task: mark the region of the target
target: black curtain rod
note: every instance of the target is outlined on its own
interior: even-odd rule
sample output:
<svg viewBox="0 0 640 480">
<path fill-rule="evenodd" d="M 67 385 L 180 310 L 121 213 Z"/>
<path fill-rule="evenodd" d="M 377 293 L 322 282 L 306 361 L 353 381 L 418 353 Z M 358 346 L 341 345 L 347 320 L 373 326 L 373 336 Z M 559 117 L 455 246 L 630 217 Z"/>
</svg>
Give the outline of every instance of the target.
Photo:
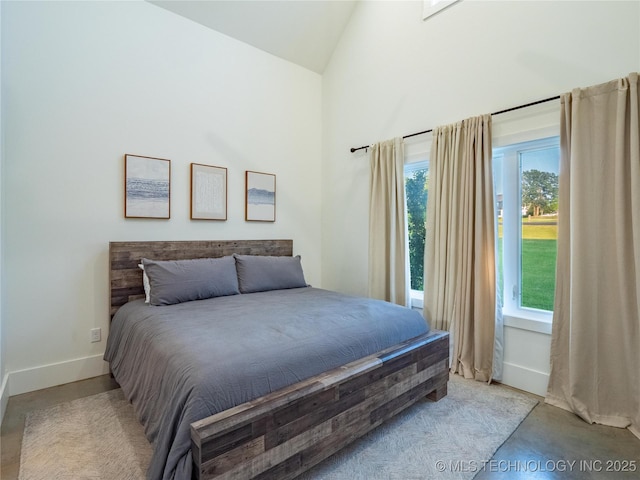
<svg viewBox="0 0 640 480">
<path fill-rule="evenodd" d="M 491 113 L 492 116 L 502 114 L 528 107 L 555 100 L 560 99 L 560 95 L 556 96 L 537 101 L 514 107 L 502 110 L 497 112 Z M 433 128 L 425 131 L 418 132 L 403 136 L 402 138 L 405 139 L 416 136 L 432 132 Z M 365 146 L 357 147 L 353 147 L 350 149 L 351 153 L 362 149 L 366 149 L 371 146 L 367 145 Z"/>
</svg>

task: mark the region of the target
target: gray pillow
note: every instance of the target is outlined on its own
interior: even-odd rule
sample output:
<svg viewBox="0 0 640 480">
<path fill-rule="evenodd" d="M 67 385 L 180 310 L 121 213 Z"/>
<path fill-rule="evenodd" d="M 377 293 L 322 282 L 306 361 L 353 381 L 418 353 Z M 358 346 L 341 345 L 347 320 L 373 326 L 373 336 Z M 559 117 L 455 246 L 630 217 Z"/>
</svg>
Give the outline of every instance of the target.
<svg viewBox="0 0 640 480">
<path fill-rule="evenodd" d="M 144 271 L 149 276 L 150 290 L 150 304 L 158 306 L 174 304 L 194 300 L 198 300 L 215 297 L 239 294 L 238 281 L 234 257 L 228 256 L 227 257 L 171 261 L 155 261 L 143 258 Z"/>
<path fill-rule="evenodd" d="M 239 288 L 241 293 L 248 293 L 281 289 L 285 289 L 303 287 L 307 286 L 302 269 L 300 256 L 291 257 L 289 256 L 262 256 L 242 255 L 234 254 L 238 278 Z"/>
</svg>

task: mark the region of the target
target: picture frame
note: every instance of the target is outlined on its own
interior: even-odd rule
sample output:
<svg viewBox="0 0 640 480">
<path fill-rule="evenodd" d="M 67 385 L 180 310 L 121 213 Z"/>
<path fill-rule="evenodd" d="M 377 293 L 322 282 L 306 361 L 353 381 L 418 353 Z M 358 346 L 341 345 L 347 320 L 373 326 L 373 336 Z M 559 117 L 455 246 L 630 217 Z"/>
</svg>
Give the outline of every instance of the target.
<svg viewBox="0 0 640 480">
<path fill-rule="evenodd" d="M 124 189 L 125 193 L 124 210 L 125 218 L 139 218 L 170 219 L 171 161 L 166 159 L 129 154 L 125 154 L 124 158 L 125 164 L 125 184 Z"/>
<path fill-rule="evenodd" d="M 191 163 L 191 189 L 190 218 L 193 220 L 210 220 L 227 221 L 227 168 L 195 163 Z"/>
<path fill-rule="evenodd" d="M 272 174 L 252 171 L 246 171 L 245 174 L 245 221 L 275 222 L 276 214 L 276 175 Z"/>
</svg>

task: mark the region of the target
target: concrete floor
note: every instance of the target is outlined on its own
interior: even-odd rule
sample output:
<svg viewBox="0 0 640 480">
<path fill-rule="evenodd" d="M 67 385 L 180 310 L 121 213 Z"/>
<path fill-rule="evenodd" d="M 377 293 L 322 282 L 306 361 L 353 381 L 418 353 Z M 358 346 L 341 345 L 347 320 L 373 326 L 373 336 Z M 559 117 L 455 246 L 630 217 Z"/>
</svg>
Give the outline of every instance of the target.
<svg viewBox="0 0 640 480">
<path fill-rule="evenodd" d="M 462 453 L 458 464 L 443 466 L 445 470 L 476 472 L 475 480 L 514 479 L 552 480 L 561 479 L 610 479 L 614 480 L 640 479 L 640 441 L 627 430 L 588 424 L 569 412 L 544 404 L 543 399 L 532 395 L 540 402 L 512 435 L 498 450 L 490 461 L 484 465 L 465 463 Z M 0 442 L 0 479 L 5 480 L 17 480 L 25 416 L 30 411 L 45 408 L 60 403 L 118 388 L 114 380 L 108 374 L 99 377 L 16 396 L 10 398 L 1 429 Z"/>
<path fill-rule="evenodd" d="M 572 413 L 543 403 L 543 398 L 537 397 L 540 402 L 512 435 L 497 451 L 490 462 L 476 475 L 475 480 L 517 480 L 521 479 L 534 480 L 557 480 L 610 479 L 615 480 L 640 479 L 640 440 L 628 430 L 587 423 Z"/>
</svg>

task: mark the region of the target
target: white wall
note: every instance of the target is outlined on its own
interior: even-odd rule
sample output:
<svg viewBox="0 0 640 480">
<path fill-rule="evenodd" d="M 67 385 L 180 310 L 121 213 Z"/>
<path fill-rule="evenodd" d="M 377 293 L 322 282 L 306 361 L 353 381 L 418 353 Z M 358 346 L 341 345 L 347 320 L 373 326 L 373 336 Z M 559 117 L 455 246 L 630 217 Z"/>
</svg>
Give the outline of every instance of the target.
<svg viewBox="0 0 640 480">
<path fill-rule="evenodd" d="M 319 286 L 321 279 L 320 249 L 321 191 L 317 181 L 321 174 L 321 76 L 234 40 L 146 2 L 2 2 L 2 79 L 5 105 L 4 184 L 5 188 L 4 261 L 5 286 L 2 334 L 11 395 L 106 372 L 102 359 L 108 328 L 108 242 L 118 240 L 292 238 L 296 254 L 301 254 L 307 282 Z M 127 153 L 172 159 L 171 220 L 123 219 L 123 155 Z M 228 222 L 189 221 L 189 162 L 228 167 Z M 277 222 L 271 223 L 244 222 L 244 170 L 254 170 L 277 174 Z M 89 343 L 89 329 L 101 326 L 103 341 Z"/>
<path fill-rule="evenodd" d="M 349 148 L 408 134 L 476 115 L 491 112 L 560 94 L 576 87 L 593 85 L 640 70 L 640 10 L 638 2 L 589 1 L 585 2 L 485 2 L 464 0 L 422 22 L 422 1 L 400 2 L 366 1 L 358 5 L 323 78 L 323 285 L 327 288 L 363 295 L 367 293 L 368 205 L 369 180 L 367 155 L 364 150 L 351 155 Z M 519 329 L 506 332 L 505 356 L 513 373 L 547 378 L 549 335 Z M 540 389 L 536 386 L 518 385 L 522 388 Z"/>
<path fill-rule="evenodd" d="M 3 237 L 4 231 L 3 227 L 4 219 L 4 215 L 3 210 L 4 206 L 3 197 L 4 193 L 3 182 L 4 146 L 4 126 L 2 117 L 3 105 L 2 85 L 0 83 L 0 424 L 1 424 L 8 401 L 7 376 L 5 370 L 6 363 L 4 358 L 5 352 L 4 346 L 3 325 L 3 291 L 4 287 L 3 276 Z M 2 8 L 0 8 L 0 78 L 2 78 L 2 14 Z"/>
</svg>

